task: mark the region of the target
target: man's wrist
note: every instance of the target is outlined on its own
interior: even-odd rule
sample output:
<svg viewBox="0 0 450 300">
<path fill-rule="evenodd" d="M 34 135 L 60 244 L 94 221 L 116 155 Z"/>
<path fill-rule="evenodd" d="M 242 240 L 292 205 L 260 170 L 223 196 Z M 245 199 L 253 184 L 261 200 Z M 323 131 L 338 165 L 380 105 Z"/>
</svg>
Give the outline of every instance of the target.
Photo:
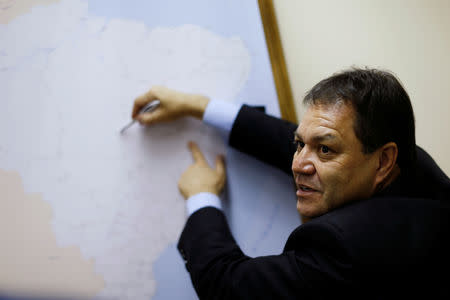
<svg viewBox="0 0 450 300">
<path fill-rule="evenodd" d="M 211 100 L 207 97 L 202 95 L 197 95 L 194 94 L 190 95 L 188 100 L 187 107 L 188 114 L 198 119 L 203 119 L 203 116 L 207 106 L 210 101 Z"/>
</svg>

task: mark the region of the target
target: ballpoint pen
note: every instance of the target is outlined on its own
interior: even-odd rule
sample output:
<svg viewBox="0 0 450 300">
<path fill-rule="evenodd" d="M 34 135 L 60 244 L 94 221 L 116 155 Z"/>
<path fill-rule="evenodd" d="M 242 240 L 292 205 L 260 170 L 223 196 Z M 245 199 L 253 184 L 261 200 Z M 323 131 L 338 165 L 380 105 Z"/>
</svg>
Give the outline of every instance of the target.
<svg viewBox="0 0 450 300">
<path fill-rule="evenodd" d="M 154 100 L 146 105 L 140 110 L 138 114 L 140 114 L 149 112 L 153 111 L 159 106 L 160 102 L 159 100 Z M 121 134 L 132 125 L 137 121 L 134 118 L 130 123 L 125 126 L 120 130 L 120 134 Z"/>
</svg>

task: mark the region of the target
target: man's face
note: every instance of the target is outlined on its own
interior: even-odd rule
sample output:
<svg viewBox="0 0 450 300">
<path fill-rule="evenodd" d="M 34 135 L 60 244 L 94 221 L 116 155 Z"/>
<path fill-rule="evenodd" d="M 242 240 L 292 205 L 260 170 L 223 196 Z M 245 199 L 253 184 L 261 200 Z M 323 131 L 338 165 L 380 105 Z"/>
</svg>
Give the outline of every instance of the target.
<svg viewBox="0 0 450 300">
<path fill-rule="evenodd" d="M 375 176 L 378 165 L 376 154 L 364 154 L 362 144 L 357 138 L 354 131 L 355 112 L 351 106 L 343 102 L 329 105 L 315 104 L 309 106 L 303 117 L 301 122 L 295 133 L 298 147 L 293 159 L 292 168 L 297 187 L 297 209 L 300 214 L 307 217 L 316 217 L 354 200 L 371 197 L 375 189 Z"/>
</svg>

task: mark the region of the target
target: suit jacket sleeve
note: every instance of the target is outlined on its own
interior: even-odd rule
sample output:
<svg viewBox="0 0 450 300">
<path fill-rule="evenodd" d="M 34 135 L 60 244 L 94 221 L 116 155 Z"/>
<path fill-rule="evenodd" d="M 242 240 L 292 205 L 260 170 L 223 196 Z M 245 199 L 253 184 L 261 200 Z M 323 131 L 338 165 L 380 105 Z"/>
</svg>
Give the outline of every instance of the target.
<svg viewBox="0 0 450 300">
<path fill-rule="evenodd" d="M 318 283 L 326 287 L 328 292 L 332 291 L 335 295 L 340 293 L 332 287 L 342 286 L 343 279 L 348 280 L 348 254 L 339 241 L 339 234 L 334 232 L 332 228 L 323 224 L 310 226 L 303 226 L 301 231 L 297 232 L 297 236 L 306 236 L 305 243 L 278 255 L 251 258 L 245 255 L 238 246 L 233 238 L 224 215 L 219 209 L 207 207 L 199 210 L 189 217 L 178 244 L 178 248 L 185 261 L 186 267 L 190 274 L 193 285 L 200 299 L 292 299 L 300 297 L 320 296 L 322 291 L 316 288 Z"/>
<path fill-rule="evenodd" d="M 296 150 L 294 143 L 294 135 L 297 125 L 268 115 L 261 111 L 244 105 L 239 112 L 231 131 L 229 141 L 230 145 L 240 151 L 248 154 L 262 161 L 278 168 L 291 175 L 291 169 L 292 157 Z"/>
</svg>

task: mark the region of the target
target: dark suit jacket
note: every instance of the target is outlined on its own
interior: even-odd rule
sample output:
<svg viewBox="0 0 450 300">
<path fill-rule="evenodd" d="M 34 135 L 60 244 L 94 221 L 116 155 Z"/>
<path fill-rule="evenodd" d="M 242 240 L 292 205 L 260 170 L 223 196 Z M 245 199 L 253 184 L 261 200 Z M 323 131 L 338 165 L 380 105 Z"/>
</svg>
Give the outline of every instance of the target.
<svg viewBox="0 0 450 300">
<path fill-rule="evenodd" d="M 450 236 L 450 181 L 425 151 L 417 147 L 418 164 L 403 172 L 387 189 L 371 198 L 352 203 L 316 218 L 296 228 L 288 238 L 283 252 L 279 255 L 251 258 L 244 254 L 234 240 L 224 215 L 221 211 L 211 207 L 202 208 L 189 217 L 179 241 L 178 248 L 185 261 L 194 286 L 201 299 L 291 299 L 300 298 L 329 299 L 350 298 L 367 299 L 450 298 L 449 267 L 450 250 L 448 240 Z M 296 125 L 272 117 L 244 105 L 240 111 L 231 131 L 230 144 L 240 150 L 290 173 L 294 150 L 293 135 Z"/>
</svg>

